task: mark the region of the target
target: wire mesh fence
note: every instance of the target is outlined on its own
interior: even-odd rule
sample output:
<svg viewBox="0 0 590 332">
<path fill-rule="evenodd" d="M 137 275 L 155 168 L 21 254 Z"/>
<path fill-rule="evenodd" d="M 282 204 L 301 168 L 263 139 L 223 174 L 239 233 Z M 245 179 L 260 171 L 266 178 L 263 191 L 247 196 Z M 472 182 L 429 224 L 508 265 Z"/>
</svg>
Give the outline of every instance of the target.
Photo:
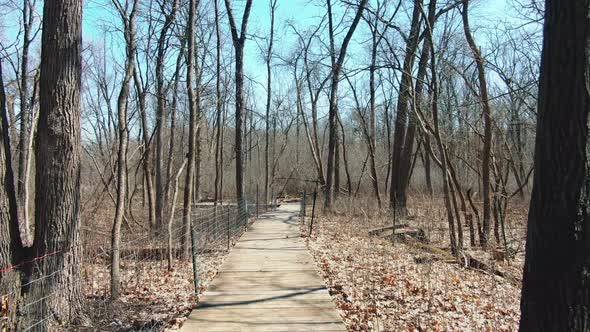
<svg viewBox="0 0 590 332">
<path fill-rule="evenodd" d="M 260 214 L 273 209 L 275 204 L 253 204 L 243 201 L 214 206 L 195 206 L 189 218 L 182 217 L 176 218 L 156 227 L 133 225 L 124 226 L 119 247 L 120 273 L 118 280 L 111 280 L 111 269 L 113 253 L 111 246 L 111 235 L 86 228 L 81 231 L 73 246 L 31 258 L 12 266 L 0 267 L 0 331 L 51 331 L 74 330 L 90 331 L 103 330 L 129 330 L 152 331 L 162 330 L 176 312 L 189 312 L 196 303 L 197 297 L 231 248 Z M 111 296 L 111 286 L 112 282 L 119 283 L 121 292 L 116 306 Z M 126 311 L 125 316 L 119 311 Z"/>
</svg>

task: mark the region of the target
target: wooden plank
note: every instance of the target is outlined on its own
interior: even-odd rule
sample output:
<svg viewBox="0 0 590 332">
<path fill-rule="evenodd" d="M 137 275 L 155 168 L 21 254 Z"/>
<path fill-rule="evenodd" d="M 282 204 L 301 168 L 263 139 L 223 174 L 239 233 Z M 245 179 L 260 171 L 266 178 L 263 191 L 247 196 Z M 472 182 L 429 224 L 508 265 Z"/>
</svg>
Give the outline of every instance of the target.
<svg viewBox="0 0 590 332">
<path fill-rule="evenodd" d="M 298 214 L 299 204 L 284 204 L 279 210 L 260 218 L 239 241 L 223 264 L 217 276 L 200 299 L 199 306 L 191 314 L 181 329 L 186 332 L 203 331 L 346 331 L 344 325 L 308 251 L 298 235 Z"/>
</svg>

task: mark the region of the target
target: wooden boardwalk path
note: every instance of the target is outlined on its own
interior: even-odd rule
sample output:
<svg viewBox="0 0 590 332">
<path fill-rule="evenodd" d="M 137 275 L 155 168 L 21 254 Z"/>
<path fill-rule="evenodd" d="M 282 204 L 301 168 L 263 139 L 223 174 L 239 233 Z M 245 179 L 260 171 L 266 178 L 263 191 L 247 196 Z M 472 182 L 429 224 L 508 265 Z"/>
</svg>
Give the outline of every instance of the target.
<svg viewBox="0 0 590 332">
<path fill-rule="evenodd" d="M 316 271 L 316 267 L 299 234 L 298 216 L 299 204 L 283 204 L 277 211 L 260 216 L 258 220 L 242 237 L 232 250 L 220 269 L 219 273 L 202 297 L 199 305 L 190 315 L 181 330 L 186 332 L 199 331 L 333 331 L 346 331 L 341 319 L 322 280 Z"/>
</svg>

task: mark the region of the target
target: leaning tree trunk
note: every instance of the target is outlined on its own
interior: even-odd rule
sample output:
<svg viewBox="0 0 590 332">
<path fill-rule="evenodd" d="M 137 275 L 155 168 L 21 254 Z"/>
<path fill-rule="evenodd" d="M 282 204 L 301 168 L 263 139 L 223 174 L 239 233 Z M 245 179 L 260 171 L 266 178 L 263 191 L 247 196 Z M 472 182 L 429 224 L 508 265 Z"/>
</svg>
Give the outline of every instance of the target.
<svg viewBox="0 0 590 332">
<path fill-rule="evenodd" d="M 79 245 L 80 209 L 80 90 L 81 86 L 82 2 L 77 0 L 55 0 L 44 2 L 43 17 L 40 86 L 40 113 L 36 146 L 36 178 L 34 254 L 39 257 L 52 253 L 57 253 L 49 259 L 41 260 L 32 277 L 49 276 L 41 282 L 34 284 L 32 294 L 40 300 L 37 313 L 45 318 L 52 315 L 52 319 L 44 320 L 40 328 L 45 331 L 50 321 L 55 320 L 67 325 L 81 312 L 82 290 L 79 280 L 80 274 L 81 249 Z"/>
<path fill-rule="evenodd" d="M 483 108 L 484 128 L 482 160 L 482 169 L 481 173 L 482 179 L 483 219 L 483 235 L 480 241 L 482 246 L 486 246 L 489 240 L 491 225 L 491 210 L 490 187 L 491 148 L 492 142 L 492 138 L 491 109 L 489 103 L 487 84 L 484 65 L 484 59 L 472 36 L 469 24 L 469 15 L 468 10 L 469 0 L 462 0 L 463 4 L 462 17 L 464 33 L 476 63 L 478 73 L 479 91 Z"/>
<path fill-rule="evenodd" d="M 343 40 L 338 56 L 336 57 L 333 39 L 334 29 L 332 25 L 331 0 L 327 0 L 330 29 L 330 33 L 332 56 L 332 74 L 329 105 L 329 132 L 328 155 L 326 175 L 326 184 L 324 190 L 324 208 L 328 210 L 332 208 L 333 190 L 339 190 L 339 187 L 333 188 L 334 182 L 335 169 L 337 165 L 335 154 L 338 142 L 338 136 L 337 117 L 338 107 L 337 103 L 339 82 L 348 46 L 361 18 L 368 0 L 361 0 L 354 18 L 346 35 Z"/>
<path fill-rule="evenodd" d="M 590 331 L 590 207 L 590 137 L 588 127 L 590 108 L 590 24 L 590 1 L 546 1 L 544 36 L 539 85 L 537 131 L 535 149 L 533 188 L 529 214 L 521 305 L 520 331 Z"/>
</svg>

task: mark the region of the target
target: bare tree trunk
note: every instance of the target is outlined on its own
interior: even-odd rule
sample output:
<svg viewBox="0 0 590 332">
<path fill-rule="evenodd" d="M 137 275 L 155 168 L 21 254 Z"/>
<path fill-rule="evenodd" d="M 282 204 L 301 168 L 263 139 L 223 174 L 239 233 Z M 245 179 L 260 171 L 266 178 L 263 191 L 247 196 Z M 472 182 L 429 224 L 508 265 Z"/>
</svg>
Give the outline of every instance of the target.
<svg viewBox="0 0 590 332">
<path fill-rule="evenodd" d="M 335 129 L 338 131 L 335 135 L 334 158 L 334 184 L 333 199 L 337 201 L 339 196 L 341 187 L 340 184 L 340 146 L 341 148 L 340 139 L 339 126 Z M 338 113 L 336 117 L 338 120 Z"/>
<path fill-rule="evenodd" d="M 223 159 L 222 139 L 223 123 L 222 125 L 223 118 L 221 88 L 221 38 L 220 23 L 219 21 L 220 17 L 218 0 L 214 0 L 215 16 L 216 42 L 216 114 L 217 120 L 215 165 L 215 191 L 214 204 L 217 205 L 220 200 L 222 188 L 221 189 L 223 166 L 222 157 Z"/>
<path fill-rule="evenodd" d="M 309 125 L 304 112 L 303 100 L 302 95 L 302 88 L 297 75 L 297 65 L 295 62 L 294 80 L 295 80 L 297 100 L 297 109 L 302 121 L 308 144 L 315 167 L 317 174 L 316 178 L 318 183 L 322 183 L 324 177 L 322 168 L 321 163 L 321 158 L 316 150 L 315 144 L 312 131 Z"/>
<path fill-rule="evenodd" d="M 441 136 L 439 127 L 438 106 L 438 85 L 436 69 L 436 62 L 433 38 L 433 26 L 428 23 L 427 32 L 427 37 L 430 44 L 431 60 L 431 72 L 432 76 L 431 80 L 432 90 L 432 116 L 434 127 L 434 135 L 438 148 L 440 156 L 442 175 L 443 173 L 443 192 L 445 207 L 447 214 L 447 218 L 449 229 L 450 242 L 451 246 L 451 251 L 454 256 L 458 256 L 460 251 L 455 232 L 455 224 L 451 199 L 450 185 L 453 185 L 449 182 L 448 169 L 448 161 L 445 149 Z"/>
<path fill-rule="evenodd" d="M 155 209 L 156 215 L 156 227 L 159 228 L 163 225 L 165 206 L 165 185 L 166 179 L 164 179 L 164 126 L 166 122 L 166 99 L 164 83 L 164 63 L 166 51 L 166 41 L 168 32 L 175 20 L 178 6 L 178 0 L 173 0 L 171 12 L 165 15 L 165 19 L 158 40 L 156 63 L 157 106 L 156 111 L 156 171 Z"/>
<path fill-rule="evenodd" d="M 432 155 L 433 158 L 441 168 L 443 177 L 443 196 L 449 230 L 449 235 L 451 247 L 451 251 L 454 256 L 458 256 L 462 249 L 462 228 L 459 223 L 459 229 L 456 229 L 454 211 L 459 215 L 455 196 L 450 174 L 452 167 L 449 161 L 445 146 L 442 140 L 440 130 L 438 108 L 438 83 L 435 53 L 433 39 L 433 26 L 430 22 L 434 22 L 434 17 L 436 9 L 435 2 L 430 2 L 428 18 L 426 21 L 426 40 L 429 44 L 430 54 L 431 83 L 432 93 L 432 125 L 429 125 L 424 115 L 419 108 L 415 108 L 416 119 L 420 121 L 424 132 L 433 136 L 436 142 L 440 156 L 440 162 L 436 157 L 434 153 L 430 149 L 428 150 Z M 459 234 L 459 243 L 457 240 L 457 231 Z M 421 10 L 423 16 L 427 15 Z M 458 224 L 461 218 L 457 218 Z"/>
<path fill-rule="evenodd" d="M 488 93 L 484 65 L 485 60 L 483 57 L 472 36 L 469 25 L 469 16 L 468 12 L 469 0 L 462 0 L 463 7 L 462 14 L 463 27 L 466 39 L 469 45 L 477 66 L 480 96 L 483 108 L 484 128 L 482 159 L 482 170 L 481 174 L 482 178 L 483 219 L 483 236 L 480 240 L 482 246 L 486 246 L 489 240 L 491 225 L 491 211 L 490 188 L 490 167 L 492 139 L 491 109 L 489 103 Z"/>
<path fill-rule="evenodd" d="M 177 171 L 176 175 L 174 177 L 172 186 L 173 186 L 171 197 L 171 210 L 168 219 L 167 245 L 168 257 L 168 271 L 172 271 L 173 263 L 173 236 L 172 232 L 175 215 L 175 209 L 178 193 L 178 187 L 179 179 L 185 166 L 187 163 L 187 158 L 185 158 L 183 162 Z M 193 0 L 190 1 L 193 2 Z"/>
<path fill-rule="evenodd" d="M 31 32 L 34 16 L 34 7 L 30 0 L 25 0 L 22 7 L 23 35 L 22 54 L 20 60 L 21 64 L 19 98 L 20 96 L 20 136 L 18 153 L 18 173 L 17 192 L 19 204 L 21 229 L 24 244 L 28 246 L 32 244 L 32 239 L 30 238 L 29 221 L 29 181 L 31 158 L 31 146 L 30 141 L 33 130 L 32 117 L 33 108 L 29 101 L 29 70 L 28 66 L 29 58 L 29 49 L 32 41 L 31 36 Z"/>
<path fill-rule="evenodd" d="M 409 122 L 401 157 L 399 162 L 400 172 L 400 177 L 399 188 L 400 196 L 406 196 L 407 191 L 411 179 L 412 159 L 414 152 L 414 145 L 417 128 L 416 112 L 412 111 L 409 115 Z M 424 89 L 424 85 L 430 53 L 430 44 L 424 41 L 418 64 L 418 69 L 413 96 L 410 104 L 417 109 L 421 109 Z M 434 26 L 436 15 L 436 0 L 431 0 L 429 4 L 428 23 L 430 27 Z M 427 185 L 430 190 L 431 186 L 430 172 L 427 175 Z"/>
<path fill-rule="evenodd" d="M 176 64 L 174 75 L 174 81 L 172 84 L 172 102 L 170 106 L 170 111 L 169 115 L 170 119 L 169 136 L 168 153 L 166 165 L 167 165 L 165 191 L 165 198 L 164 203 L 165 209 L 169 214 L 171 207 L 170 202 L 173 186 L 174 153 L 176 142 L 176 128 L 178 100 L 178 89 L 183 61 L 182 61 L 185 56 L 185 40 L 182 40 L 178 54 Z"/>
<path fill-rule="evenodd" d="M 236 167 L 236 194 L 238 202 L 239 211 L 245 210 L 244 191 L 244 175 L 243 148 L 242 144 L 243 138 L 243 119 L 244 107 L 243 84 L 244 79 L 243 66 L 243 51 L 246 39 L 246 33 L 249 15 L 252 4 L 252 0 L 246 0 L 246 3 L 242 19 L 241 30 L 239 34 L 236 25 L 231 7 L 231 0 L 225 0 L 226 10 L 227 10 L 235 53 L 235 62 L 236 60 L 235 75 L 236 92 L 235 101 L 236 106 L 235 119 L 235 145 Z"/>
<path fill-rule="evenodd" d="M 11 140 L 9 128 L 10 124 L 7 114 L 6 105 L 7 100 L 4 88 L 2 65 L 2 61 L 0 59 L 0 117 L 1 121 L 0 128 L 0 161 L 0 260 L 0 266 L 5 266 L 20 263 L 23 257 L 24 250 L 18 225 L 17 199 L 15 193 L 14 176 L 12 167 L 11 144 Z M 4 274 L 0 274 L 0 289 L 5 292 L 7 287 L 17 286 Z"/>
<path fill-rule="evenodd" d="M 271 21 L 269 42 L 266 56 L 267 74 L 267 89 L 266 112 L 265 120 L 266 124 L 265 129 L 265 169 L 264 192 L 264 204 L 268 204 L 269 200 L 269 145 L 270 141 L 269 137 L 270 123 L 270 115 L 272 92 L 272 59 L 273 53 L 274 31 L 275 15 L 277 0 L 270 0 Z"/>
<path fill-rule="evenodd" d="M 407 195 L 404 183 L 408 183 L 403 173 L 403 165 L 407 162 L 401 159 L 410 156 L 412 152 L 404 154 L 404 150 L 413 149 L 413 141 L 412 128 L 407 128 L 408 118 L 408 105 L 411 100 L 412 78 L 412 70 L 414 63 L 419 40 L 420 16 L 420 11 L 422 7 L 422 0 L 414 0 L 414 4 L 409 37 L 407 41 L 399 90 L 399 96 L 397 104 L 397 110 L 395 122 L 393 147 L 390 192 L 390 208 L 395 209 L 398 215 L 405 215 L 407 212 Z"/>
<path fill-rule="evenodd" d="M 5 95 L 6 102 L 6 106 L 8 117 L 7 122 L 9 126 L 8 132 L 10 137 L 11 145 L 11 153 L 14 158 L 15 153 L 16 155 L 17 148 L 16 146 L 18 142 L 18 135 L 16 129 L 16 125 L 17 121 L 15 112 L 14 108 L 15 98 L 14 96 Z"/>
<path fill-rule="evenodd" d="M 187 65 L 187 90 L 189 98 L 189 123 L 188 146 L 188 152 L 187 157 L 188 161 L 187 170 L 185 177 L 184 190 L 183 215 L 183 222 L 184 228 L 183 235 L 181 239 L 181 244 L 182 258 L 185 259 L 189 257 L 189 250 L 192 210 L 192 200 L 194 187 L 193 184 L 195 163 L 197 120 L 197 111 L 194 82 L 195 44 L 195 19 L 198 0 L 190 0 L 189 5 L 189 13 L 187 25 L 188 46 Z"/>
<path fill-rule="evenodd" d="M 373 187 L 373 192 L 378 204 L 380 210 L 382 206 L 376 162 L 376 151 L 377 147 L 376 136 L 376 92 L 375 75 L 377 71 L 377 61 L 378 49 L 381 42 L 389 25 L 384 26 L 383 31 L 378 31 L 378 26 L 380 17 L 385 9 L 385 4 L 381 5 L 379 3 L 375 13 L 374 20 L 365 19 L 369 26 L 371 33 L 371 60 L 369 70 L 369 122 L 365 131 L 365 135 L 369 152 L 370 168 L 371 179 Z"/>
<path fill-rule="evenodd" d="M 82 293 L 81 284 L 76 280 L 79 276 L 81 253 L 79 242 L 80 212 L 80 112 L 82 24 L 82 2 L 75 0 L 57 0 L 44 2 L 42 37 L 40 86 L 40 114 L 36 148 L 36 189 L 34 254 L 38 257 L 55 252 L 64 251 L 53 259 L 43 261 L 38 272 L 45 276 L 53 275 L 42 283 L 45 287 L 35 290 L 42 300 L 39 304 L 41 317 L 51 317 L 63 324 L 71 322 L 81 311 Z M 43 329 L 47 329 L 50 319 L 41 324 Z M 44 297 L 56 292 L 50 299 Z M 56 271 L 63 271 L 54 275 Z"/>
<path fill-rule="evenodd" d="M 0 165 L 0 266 L 4 267 L 14 265 L 22 262 L 22 256 L 24 252 L 20 236 L 18 224 L 18 219 L 17 202 L 14 185 L 14 176 L 12 168 L 12 157 L 9 127 L 9 120 L 6 113 L 6 98 L 2 76 L 2 64 L 0 59 L 0 117 L 2 121 L 0 127 Z M 15 271 L 7 271 L 0 274 L 0 292 L 3 294 L 19 294 L 20 282 L 20 275 Z M 13 309 L 16 305 L 13 296 L 8 295 L 3 300 L 3 317 L 7 317 L 6 313 L 17 312 Z M 16 330 L 16 326 L 11 324 L 12 317 L 8 317 L 8 322 L 2 325 L 7 331 Z"/>
<path fill-rule="evenodd" d="M 433 189 L 431 171 L 431 167 L 430 156 L 428 152 L 424 152 L 424 165 L 425 179 L 428 192 L 429 196 L 432 197 L 434 193 L 433 194 Z M 431 149 L 430 137 L 427 135 L 425 135 L 424 140 L 424 151 L 427 151 Z"/>
<path fill-rule="evenodd" d="M 349 166 L 346 145 L 346 137 L 344 128 L 343 124 L 339 115 L 338 114 L 338 119 L 340 130 L 341 128 L 342 140 L 341 144 L 342 142 L 341 148 L 342 146 L 342 159 L 344 163 L 345 168 L 345 172 L 347 183 L 347 189 L 348 195 L 352 195 L 352 183 Z"/>
<path fill-rule="evenodd" d="M 134 73 L 135 37 L 135 16 L 139 0 L 134 0 L 133 6 L 128 16 L 125 8 L 120 4 L 118 0 L 113 0 L 113 3 L 121 17 L 126 45 L 126 58 L 125 73 L 117 101 L 119 139 L 117 161 L 117 195 L 115 215 L 112 229 L 111 240 L 111 300 L 117 300 L 120 294 L 120 231 L 125 213 L 125 205 L 126 201 L 128 176 L 127 171 L 127 153 L 129 140 L 128 135 L 129 135 L 127 113 L 127 103 L 129 95 L 130 83 Z"/>
<path fill-rule="evenodd" d="M 224 193 L 224 161 L 225 157 L 224 153 L 225 137 L 225 128 L 228 120 L 228 116 L 227 103 L 224 102 L 222 105 L 222 127 L 220 135 L 220 162 L 219 185 L 219 200 L 222 206 L 223 205 Z M 224 96 L 228 95 L 228 89 L 226 88 L 224 92 Z"/>
<path fill-rule="evenodd" d="M 312 68 L 309 61 L 309 51 L 312 42 L 323 25 L 320 24 L 307 38 L 305 38 L 295 30 L 298 35 L 300 42 L 303 47 L 302 53 L 305 72 L 305 80 L 310 99 L 311 109 L 311 131 L 306 122 L 306 124 L 308 135 L 308 139 L 310 142 L 310 149 L 316 167 L 317 175 L 317 180 L 320 185 L 325 185 L 324 168 L 322 158 L 323 153 L 320 147 L 318 132 L 318 122 L 317 105 L 320 94 L 322 91 L 329 78 L 329 75 L 320 83 L 319 87 L 314 86 L 312 79 Z M 304 113 L 302 93 L 299 93 L 299 103 L 302 116 L 305 118 Z M 295 72 L 295 81 L 298 81 L 297 74 Z M 295 70 L 297 67 L 295 63 Z"/>
<path fill-rule="evenodd" d="M 194 197 L 195 203 L 201 201 L 202 197 L 202 139 L 201 139 L 203 128 L 203 123 L 201 105 L 201 79 L 199 78 L 196 83 L 197 84 L 196 91 L 196 107 L 197 119 L 196 142 L 195 164 L 195 168 Z"/>
<path fill-rule="evenodd" d="M 142 136 L 143 149 L 142 164 L 144 176 L 145 190 L 148 202 L 148 220 L 151 228 L 155 226 L 156 215 L 155 210 L 155 196 L 152 172 L 151 155 L 151 146 L 148 122 L 147 121 L 146 96 L 146 91 L 142 86 L 137 67 L 134 67 L 134 80 L 136 91 L 138 95 L 138 107 L 141 120 Z"/>
<path fill-rule="evenodd" d="M 373 186 L 373 191 L 378 203 L 379 208 L 383 207 L 380 194 L 378 177 L 377 173 L 375 156 L 376 154 L 376 137 L 375 133 L 376 129 L 376 119 L 375 115 L 376 111 L 375 84 L 376 60 L 377 56 L 377 50 L 380 38 L 378 39 L 374 32 L 372 36 L 373 43 L 372 45 L 371 62 L 369 74 L 370 99 L 369 130 L 368 144 L 369 150 L 369 155 L 371 178 Z"/>
<path fill-rule="evenodd" d="M 337 123 L 337 115 L 338 109 L 337 102 L 340 77 L 348 45 L 357 27 L 368 0 L 361 0 L 351 25 L 344 39 L 337 58 L 336 57 L 333 37 L 334 33 L 332 21 L 332 17 L 331 0 L 327 0 L 328 9 L 330 41 L 331 46 L 332 70 L 331 88 L 330 92 L 329 111 L 329 133 L 328 156 L 326 179 L 326 185 L 324 191 L 325 200 L 324 201 L 324 209 L 331 209 L 333 194 L 333 180 L 335 164 L 335 154 L 336 146 L 338 142 L 337 137 L 338 132 Z"/>
<path fill-rule="evenodd" d="M 387 141 L 387 160 L 388 158 L 387 171 L 385 181 L 385 192 L 389 191 L 388 190 L 388 184 L 390 183 L 390 179 L 392 166 L 392 138 L 390 106 L 391 105 L 390 101 L 386 100 L 384 109 L 385 115 L 385 122 Z"/>
</svg>

